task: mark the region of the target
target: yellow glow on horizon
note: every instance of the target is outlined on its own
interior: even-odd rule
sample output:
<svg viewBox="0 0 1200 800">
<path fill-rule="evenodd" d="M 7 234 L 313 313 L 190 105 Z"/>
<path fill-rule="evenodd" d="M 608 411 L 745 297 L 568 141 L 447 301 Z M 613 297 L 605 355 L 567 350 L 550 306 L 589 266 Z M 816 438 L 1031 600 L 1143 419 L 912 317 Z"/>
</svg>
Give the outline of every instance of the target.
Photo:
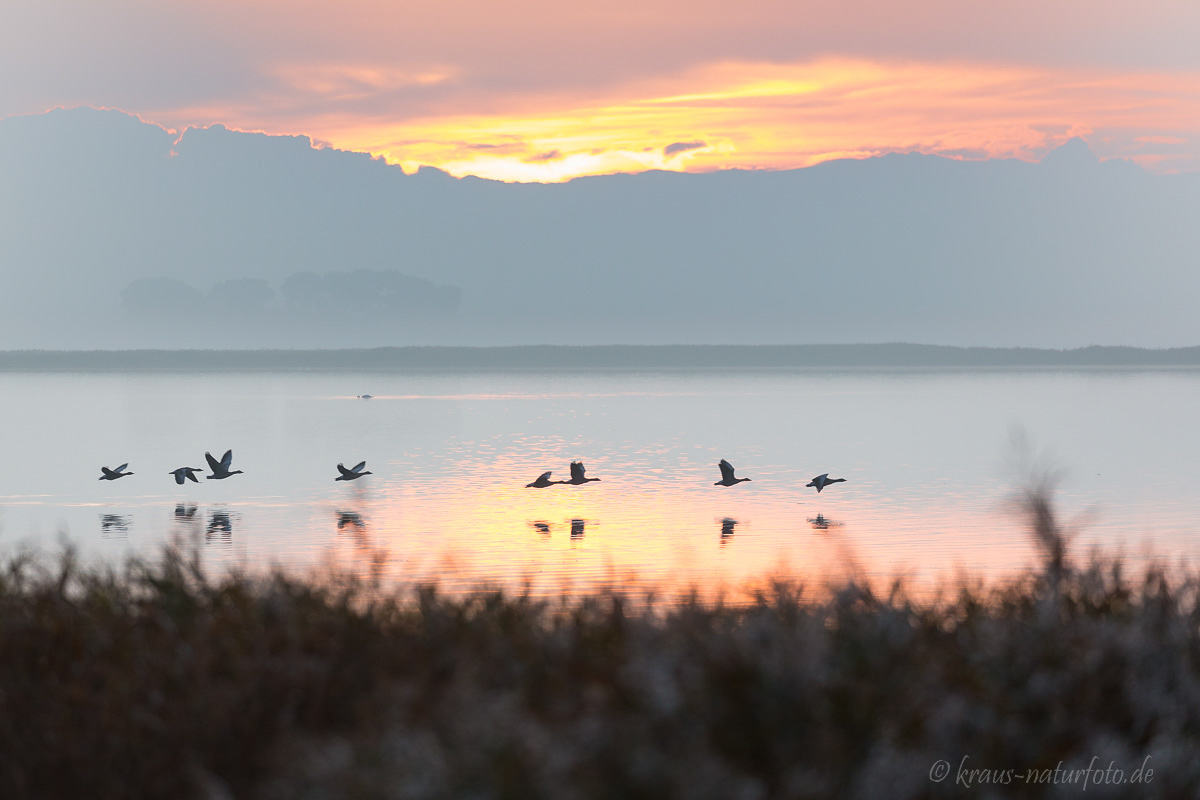
<svg viewBox="0 0 1200 800">
<path fill-rule="evenodd" d="M 1130 131 L 1116 152 L 1152 166 L 1161 155 L 1140 150 L 1200 132 L 1200 76 L 1183 73 L 1088 75 L 1034 68 L 964 63 L 895 63 L 830 59 L 806 64 L 717 63 L 682 74 L 621 87 L 583 100 L 499 94 L 488 101 L 496 110 L 485 113 L 446 113 L 403 119 L 324 109 L 315 115 L 291 114 L 289 126 L 335 148 L 372 153 L 411 172 L 427 164 L 459 177 L 470 175 L 505 181 L 556 182 L 583 176 L 651 170 L 785 169 L 809 166 L 835 158 L 864 158 L 888 153 L 913 151 L 974 159 L 1004 157 L 1034 159 L 1072 136 L 1108 131 Z M 455 84 L 454 71 L 429 68 L 404 71 L 375 69 L 361 65 L 292 65 L 279 67 L 280 80 L 311 95 L 340 100 L 357 99 L 407 86 L 443 88 Z M 241 108 L 223 115 L 230 125 L 255 129 L 269 127 Z"/>
</svg>

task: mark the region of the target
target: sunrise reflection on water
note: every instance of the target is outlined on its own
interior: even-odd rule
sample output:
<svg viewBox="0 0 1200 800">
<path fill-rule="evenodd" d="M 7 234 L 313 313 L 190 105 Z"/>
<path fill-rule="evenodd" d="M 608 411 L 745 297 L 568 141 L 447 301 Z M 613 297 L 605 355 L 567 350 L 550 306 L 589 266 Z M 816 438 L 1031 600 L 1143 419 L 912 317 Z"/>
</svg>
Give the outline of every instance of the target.
<svg viewBox="0 0 1200 800">
<path fill-rule="evenodd" d="M 437 582 L 448 591 L 491 584 L 551 595 L 635 582 L 669 591 L 734 592 L 774 574 L 819 584 L 852 573 L 924 583 L 961 574 L 1000 578 L 1034 562 L 1035 554 L 1010 501 L 1023 476 L 1010 463 L 1009 432 L 1021 428 L 1064 473 L 1058 500 L 1067 518 L 1078 517 L 1077 553 L 1098 546 L 1139 560 L 1151 555 L 1189 563 L 1200 499 L 1190 488 L 1200 474 L 1200 436 L 1190 422 L 1191 408 L 1200 407 L 1200 374 L 1192 372 L 969 372 L 844 371 L 838 372 L 625 373 L 0 375 L 0 405 L 26 424 L 5 428 L 0 476 L 0 547 L 55 549 L 64 538 L 92 559 L 154 554 L 169 540 L 198 548 L 210 567 L 314 569 L 332 564 L 400 583 Z M 176 487 L 167 471 L 230 447 L 243 476 Z M 582 460 L 595 483 L 524 488 L 544 470 L 564 481 L 571 460 Z M 336 463 L 364 460 L 373 474 L 353 482 L 334 482 Z M 99 465 L 129 460 L 135 475 L 116 482 L 96 481 Z M 717 487 L 719 459 L 728 458 L 749 482 Z M 848 480 L 817 492 L 803 485 L 822 471 Z M 1124 478 L 1131 472 L 1151 478 L 1131 493 Z"/>
</svg>

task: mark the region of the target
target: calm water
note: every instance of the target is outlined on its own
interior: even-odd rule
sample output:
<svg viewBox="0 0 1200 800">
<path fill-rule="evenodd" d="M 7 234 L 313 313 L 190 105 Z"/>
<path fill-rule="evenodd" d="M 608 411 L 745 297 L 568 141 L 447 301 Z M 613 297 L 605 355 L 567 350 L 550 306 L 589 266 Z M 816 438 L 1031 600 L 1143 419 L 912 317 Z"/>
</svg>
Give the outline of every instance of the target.
<svg viewBox="0 0 1200 800">
<path fill-rule="evenodd" d="M 965 570 L 999 578 L 1033 561 L 1033 550 L 1006 502 L 1023 477 L 1009 437 L 1017 429 L 1062 472 L 1060 506 L 1079 521 L 1076 550 L 1099 546 L 1140 562 L 1150 555 L 1195 564 L 1200 472 L 1200 371 L 1002 372 L 855 371 L 763 373 L 179 374 L 0 374 L 0 553 L 30 546 L 53 552 L 70 539 L 90 558 L 118 560 L 131 553 L 150 555 L 175 538 L 198 545 L 209 566 L 366 567 L 378 559 L 391 579 L 440 581 L 446 587 L 531 582 L 536 592 L 578 591 L 614 580 L 641 579 L 665 587 L 737 588 L 772 572 L 820 580 L 854 569 L 881 576 L 905 574 L 921 582 Z M 167 473 L 178 466 L 204 466 L 203 452 L 230 449 L 243 475 L 179 487 Z M 545 469 L 565 480 L 571 459 L 582 459 L 599 484 L 523 489 Z M 334 483 L 336 463 L 364 460 L 375 474 L 352 484 Z M 751 483 L 716 487 L 718 459 L 727 457 Z M 822 471 L 849 479 L 817 495 L 803 484 Z M 128 462 L 135 475 L 115 482 L 99 482 L 100 467 Z"/>
</svg>

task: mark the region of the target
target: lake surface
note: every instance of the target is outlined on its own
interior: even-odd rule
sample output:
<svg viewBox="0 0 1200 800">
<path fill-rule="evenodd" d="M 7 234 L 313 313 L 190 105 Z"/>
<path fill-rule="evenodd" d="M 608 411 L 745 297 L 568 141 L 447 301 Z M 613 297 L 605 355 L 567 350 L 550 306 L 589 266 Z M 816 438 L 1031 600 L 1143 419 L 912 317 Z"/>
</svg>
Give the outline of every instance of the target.
<svg viewBox="0 0 1200 800">
<path fill-rule="evenodd" d="M 1200 491 L 1200 371 L 998 371 L 564 372 L 420 373 L 0 374 L 0 554 L 32 547 L 51 553 L 72 541 L 86 558 L 119 561 L 131 554 L 152 556 L 171 540 L 197 545 L 209 567 L 314 569 L 329 565 L 365 572 L 375 562 L 392 581 L 437 581 L 447 589 L 528 583 L 536 594 L 583 591 L 616 581 L 640 580 L 670 591 L 694 585 L 706 592 L 739 589 L 772 573 L 820 582 L 854 570 L 881 578 L 904 574 L 918 583 L 969 573 L 997 580 L 1035 561 L 1035 552 L 1010 502 L 1030 468 L 1010 439 L 1022 431 L 1039 463 L 1059 469 L 1059 506 L 1078 526 L 1073 552 L 1099 547 L 1139 564 L 1150 558 L 1196 565 Z M 181 466 L 203 467 L 205 450 L 218 456 L 230 447 L 241 476 L 178 486 L 167 472 Z M 581 459 L 597 483 L 524 489 L 543 470 L 565 480 L 570 460 Z M 353 483 L 335 482 L 336 464 L 363 461 L 374 474 Z M 752 482 L 714 487 L 721 457 Z M 823 472 L 848 479 L 817 494 L 803 484 Z M 134 476 L 99 482 L 100 467 L 126 462 Z"/>
</svg>

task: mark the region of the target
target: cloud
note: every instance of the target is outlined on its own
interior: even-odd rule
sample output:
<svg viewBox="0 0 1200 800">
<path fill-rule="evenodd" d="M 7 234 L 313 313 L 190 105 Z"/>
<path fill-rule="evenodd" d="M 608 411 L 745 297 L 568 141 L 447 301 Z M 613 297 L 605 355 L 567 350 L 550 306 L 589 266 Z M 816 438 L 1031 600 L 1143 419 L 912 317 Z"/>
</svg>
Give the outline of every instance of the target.
<svg viewBox="0 0 1200 800">
<path fill-rule="evenodd" d="M 525 163 L 538 163 L 558 160 L 562 158 L 562 153 L 558 150 L 551 150 L 551 151 L 535 154 L 524 159 Z"/>
<path fill-rule="evenodd" d="M 77 105 L 124 108 L 176 130 L 222 122 L 236 129 L 305 134 L 334 146 L 368 151 L 410 168 L 429 163 L 453 172 L 510 179 L 564 180 L 585 170 L 675 168 L 794 167 L 840 157 L 906 150 L 1035 158 L 1074 135 L 1086 134 L 1100 157 L 1130 157 L 1155 168 L 1183 169 L 1200 158 L 1198 4 L 1191 0 L 1157 0 L 1134 9 L 1124 0 L 1020 0 L 983 7 L 949 0 L 856 0 L 824 5 L 767 0 L 733 10 L 724 0 L 614 0 L 601 6 L 530 0 L 475 5 L 467 16 L 455 4 L 398 4 L 388 0 L 212 0 L 80 2 L 47 0 L 40 3 L 0 3 L 0 73 L 22 75 L 0 95 L 0 116 Z M 463 148 L 464 142 L 505 142 L 509 159 Z M 538 154 L 558 150 L 564 156 L 530 173 Z M 1186 153 L 1153 143 L 1161 136 L 1186 140 Z M 703 151 L 666 152 L 666 147 L 703 140 Z"/>
<path fill-rule="evenodd" d="M 695 141 L 693 142 L 676 142 L 666 146 L 663 150 L 663 154 L 669 157 L 681 153 L 706 147 L 706 143 L 702 141 Z"/>
</svg>

